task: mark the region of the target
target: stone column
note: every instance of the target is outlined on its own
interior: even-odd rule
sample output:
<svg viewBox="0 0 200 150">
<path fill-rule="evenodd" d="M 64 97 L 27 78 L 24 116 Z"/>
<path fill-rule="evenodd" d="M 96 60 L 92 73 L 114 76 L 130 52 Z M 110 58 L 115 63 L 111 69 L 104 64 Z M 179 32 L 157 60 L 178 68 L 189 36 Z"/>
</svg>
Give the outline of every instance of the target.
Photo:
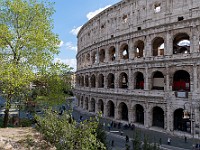
<svg viewBox="0 0 200 150">
<path fill-rule="evenodd" d="M 120 52 L 119 48 L 119 44 L 120 43 L 116 42 L 115 51 L 116 56 L 115 60 L 117 60 L 117 61 L 121 59 L 119 58 L 120 56 L 119 52 Z"/>
<path fill-rule="evenodd" d="M 130 68 L 128 68 L 128 89 L 132 90 L 133 88 L 134 90 L 134 82 L 135 82 L 132 75 L 132 69 Z"/>
<path fill-rule="evenodd" d="M 144 53 L 145 55 L 145 57 L 151 57 L 152 55 L 152 47 L 151 40 L 152 40 L 149 34 L 148 36 L 147 34 L 146 39 L 146 48 Z"/>
<path fill-rule="evenodd" d="M 144 90 L 149 90 L 150 85 L 149 84 L 149 74 L 148 69 L 149 68 L 145 67 L 145 74 L 143 74 L 144 78 Z"/>
<path fill-rule="evenodd" d="M 193 84 L 193 88 L 190 89 L 190 91 L 196 91 L 198 87 L 197 84 L 198 86 L 198 80 L 197 76 L 198 76 L 197 70 L 197 66 L 195 64 L 193 67 L 193 82 L 192 80 Z M 190 82 L 191 82 L 191 81 L 190 80 Z"/>
<path fill-rule="evenodd" d="M 109 62 L 109 47 L 107 46 L 105 50 L 105 62 Z"/>
<path fill-rule="evenodd" d="M 166 32 L 166 39 L 164 43 L 164 55 L 172 55 L 173 53 L 173 43 L 172 38 L 171 31 L 167 31 L 169 32 Z"/>
<path fill-rule="evenodd" d="M 165 89 L 163 90 L 168 91 L 169 91 L 170 87 L 169 88 L 170 84 L 169 73 L 169 69 L 167 65 L 166 69 L 165 82 Z"/>
<path fill-rule="evenodd" d="M 129 59 L 134 59 L 134 45 L 133 40 L 130 40 L 129 43 Z"/>
<path fill-rule="evenodd" d="M 166 119 L 165 123 L 166 121 L 166 125 L 165 126 L 167 131 L 169 132 L 173 131 L 173 123 L 174 125 L 173 121 L 174 123 L 173 112 L 171 112 L 172 106 L 169 104 L 167 104 L 167 108 L 165 116 L 166 115 L 165 119 Z"/>
<path fill-rule="evenodd" d="M 95 113 L 99 113 L 100 110 L 99 109 L 98 99 L 96 99 L 95 102 Z"/>
<path fill-rule="evenodd" d="M 115 89 L 118 89 L 119 87 L 119 74 L 118 69 L 116 73 L 115 71 L 115 75 L 114 73 L 115 77 L 114 85 L 115 83 Z"/>
<path fill-rule="evenodd" d="M 119 107 L 115 106 L 115 110 L 114 119 L 117 120 L 119 119 L 118 108 Z"/>
<path fill-rule="evenodd" d="M 144 124 L 145 128 L 149 128 L 151 126 L 152 122 L 152 116 L 148 107 L 146 105 L 146 108 L 144 108 Z"/>
<path fill-rule="evenodd" d="M 104 111 L 103 115 L 104 117 L 108 117 L 108 111 L 107 106 L 108 108 L 107 103 L 107 101 L 105 101 L 104 104 Z"/>
<path fill-rule="evenodd" d="M 197 28 L 198 27 L 193 27 L 195 28 L 192 28 L 192 31 L 190 37 L 190 53 L 197 53 L 199 50 L 199 34 L 198 36 L 199 32 Z"/>
<path fill-rule="evenodd" d="M 107 89 L 108 85 L 107 74 L 104 74 L 104 89 Z"/>
</svg>

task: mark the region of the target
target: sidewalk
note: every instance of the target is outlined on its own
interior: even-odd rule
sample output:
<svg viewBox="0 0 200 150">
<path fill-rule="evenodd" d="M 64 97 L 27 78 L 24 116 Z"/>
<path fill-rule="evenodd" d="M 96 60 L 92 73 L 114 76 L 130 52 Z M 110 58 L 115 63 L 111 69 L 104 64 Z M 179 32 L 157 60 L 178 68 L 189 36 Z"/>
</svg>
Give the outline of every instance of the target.
<svg viewBox="0 0 200 150">
<path fill-rule="evenodd" d="M 165 150 L 191 150 L 193 145 L 194 141 L 193 139 L 187 139 L 187 141 L 185 144 L 184 138 L 183 138 L 165 133 L 158 132 L 154 130 L 152 128 L 149 130 L 142 128 L 135 127 L 134 131 L 129 128 L 127 129 L 122 128 L 124 127 L 118 128 L 111 127 L 110 132 L 108 131 L 107 124 L 111 122 L 112 121 L 106 118 L 102 118 L 101 121 L 105 123 L 105 127 L 104 128 L 106 131 L 108 135 L 112 135 L 113 137 L 117 138 L 125 143 L 125 136 L 128 135 L 131 141 L 132 138 L 137 130 L 140 134 L 141 139 L 143 142 L 144 136 L 148 137 L 149 141 L 152 143 L 157 142 L 155 143 L 160 143 L 161 141 L 161 148 Z M 93 114 L 89 113 L 88 112 L 76 107 L 75 106 L 74 110 L 79 112 L 83 115 L 85 119 L 91 117 L 89 116 L 94 116 Z M 171 144 L 169 145 L 167 145 L 167 140 L 170 136 L 171 140 Z M 114 147 L 114 149 L 112 150 L 118 150 L 118 149 L 122 150 L 122 147 Z M 129 142 L 129 145 L 132 145 L 132 142 Z M 121 133 L 121 132 L 123 132 L 122 136 Z M 124 143 L 123 145 L 125 145 Z"/>
</svg>

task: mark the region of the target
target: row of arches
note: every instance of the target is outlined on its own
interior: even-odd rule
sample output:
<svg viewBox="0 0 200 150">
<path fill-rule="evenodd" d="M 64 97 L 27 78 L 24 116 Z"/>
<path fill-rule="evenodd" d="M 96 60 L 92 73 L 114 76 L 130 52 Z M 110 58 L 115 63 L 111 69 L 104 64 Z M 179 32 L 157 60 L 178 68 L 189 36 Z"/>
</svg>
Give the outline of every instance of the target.
<svg viewBox="0 0 200 150">
<path fill-rule="evenodd" d="M 147 51 L 147 46 L 144 41 L 145 40 L 140 39 L 133 44 L 133 46 L 128 43 L 125 42 L 123 43 L 119 46 L 119 50 L 114 46 L 110 46 L 107 50 L 103 48 L 101 48 L 97 51 L 94 51 L 83 54 L 79 58 L 78 62 L 81 62 L 81 64 L 92 64 L 97 62 L 102 63 L 106 61 L 115 61 L 117 56 L 119 60 L 120 59 L 131 59 L 135 57 L 139 58 L 141 57 L 145 57 L 145 51 Z M 173 44 L 172 48 L 173 54 L 175 54 L 186 53 L 184 54 L 190 53 L 190 36 L 186 33 L 177 33 L 173 38 Z M 166 41 L 164 37 L 156 37 L 152 40 L 151 45 L 151 56 L 161 56 L 165 55 L 165 41 Z M 133 52 L 129 50 L 133 48 Z M 131 52 L 131 57 L 130 55 Z"/>
<path fill-rule="evenodd" d="M 98 87 L 99 88 L 116 88 L 116 78 L 115 74 L 111 73 L 109 73 L 106 77 L 102 74 L 97 75 L 93 74 L 91 76 L 87 75 L 83 76 L 84 75 L 77 76 L 77 84 L 80 86 L 82 86 L 94 88 Z M 174 73 L 173 78 L 172 90 L 175 91 L 190 91 L 190 75 L 187 71 L 183 70 L 179 70 Z M 164 90 L 165 84 L 165 77 L 162 72 L 158 71 L 154 71 L 152 75 L 152 84 L 151 89 L 154 90 Z M 132 84 L 132 80 L 129 78 L 127 73 L 125 72 L 123 72 L 119 74 L 118 83 L 118 87 L 124 89 L 130 88 L 129 87 L 130 85 L 128 84 Z M 145 80 L 144 76 L 142 72 L 136 72 L 134 75 L 134 82 L 133 80 L 134 85 L 134 89 L 144 89 L 145 84 Z"/>
<path fill-rule="evenodd" d="M 130 115 L 134 115 L 134 123 L 144 124 L 146 119 L 145 116 L 145 109 L 141 104 L 137 104 L 133 107 L 133 111 L 130 113 L 129 114 L 129 109 L 126 103 L 124 102 L 119 103 L 116 107 L 115 103 L 111 100 L 110 100 L 105 104 L 103 100 L 101 99 L 98 100 L 96 105 L 95 106 L 96 102 L 94 98 L 93 97 L 89 103 L 89 101 L 88 97 L 85 98 L 85 102 L 84 99 L 83 97 L 82 97 L 78 104 L 81 107 L 91 112 L 99 112 L 101 111 L 104 115 L 104 116 L 112 118 L 116 118 L 116 115 L 118 120 L 126 121 L 130 121 L 129 119 Z M 190 120 L 188 119 L 184 119 L 183 116 L 184 110 L 181 108 L 177 108 L 173 113 L 173 121 L 174 119 L 173 125 L 173 129 L 176 130 L 186 132 L 191 132 L 191 127 Z M 151 111 L 150 109 L 150 114 L 152 115 L 151 120 L 151 126 L 153 126 L 163 128 L 165 127 L 165 121 L 166 117 L 165 116 L 166 114 L 162 108 L 158 106 L 154 106 Z M 103 108 L 106 107 L 106 109 Z M 117 110 L 117 111 L 115 110 L 116 108 Z M 90 104 L 90 108 L 89 106 Z M 96 107 L 97 105 L 97 109 Z"/>
</svg>

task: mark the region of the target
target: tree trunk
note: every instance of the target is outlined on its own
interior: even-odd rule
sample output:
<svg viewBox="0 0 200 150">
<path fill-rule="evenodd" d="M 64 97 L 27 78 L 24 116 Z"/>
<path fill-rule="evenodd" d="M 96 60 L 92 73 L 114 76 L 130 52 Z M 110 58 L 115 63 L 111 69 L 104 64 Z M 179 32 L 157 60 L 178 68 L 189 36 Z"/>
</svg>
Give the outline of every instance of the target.
<svg viewBox="0 0 200 150">
<path fill-rule="evenodd" d="M 9 108 L 6 108 L 5 111 L 4 120 L 3 122 L 3 126 L 5 129 L 8 125 L 9 117 Z"/>
</svg>

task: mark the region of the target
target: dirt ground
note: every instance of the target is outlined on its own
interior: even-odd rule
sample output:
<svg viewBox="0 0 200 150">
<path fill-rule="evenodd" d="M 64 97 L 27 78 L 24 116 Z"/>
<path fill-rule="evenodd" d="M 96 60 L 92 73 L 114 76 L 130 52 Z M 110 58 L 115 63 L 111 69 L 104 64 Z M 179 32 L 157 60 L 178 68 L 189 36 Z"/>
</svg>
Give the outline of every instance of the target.
<svg viewBox="0 0 200 150">
<path fill-rule="evenodd" d="M 56 148 L 51 145 L 51 144 L 47 142 L 42 138 L 41 134 L 34 129 L 30 127 L 26 128 L 0 128 L 0 150 L 56 150 Z"/>
</svg>

